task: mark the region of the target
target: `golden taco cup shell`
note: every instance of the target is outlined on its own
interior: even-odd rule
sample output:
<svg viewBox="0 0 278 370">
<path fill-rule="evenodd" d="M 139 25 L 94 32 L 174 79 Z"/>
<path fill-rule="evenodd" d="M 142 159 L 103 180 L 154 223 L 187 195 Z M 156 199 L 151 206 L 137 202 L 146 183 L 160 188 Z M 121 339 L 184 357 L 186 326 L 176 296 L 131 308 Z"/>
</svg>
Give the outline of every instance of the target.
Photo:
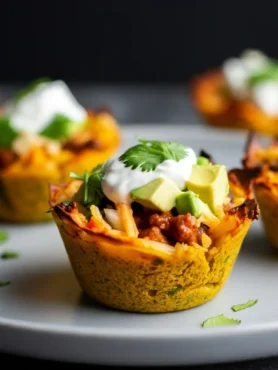
<svg viewBox="0 0 278 370">
<path fill-rule="evenodd" d="M 57 199 L 62 200 L 61 196 L 68 186 L 64 185 L 61 191 L 58 187 L 52 188 L 51 203 L 54 207 L 53 215 L 66 249 L 72 268 L 81 287 L 91 298 L 105 305 L 122 310 L 140 312 L 169 312 L 183 310 L 200 305 L 212 299 L 220 291 L 232 270 L 233 266 L 240 251 L 242 243 L 253 219 L 256 204 L 254 200 L 250 200 L 250 211 L 248 204 L 237 207 L 224 217 L 211 236 L 212 244 L 208 249 L 196 246 L 177 243 L 175 247 L 155 242 L 149 240 L 126 236 L 108 229 L 92 230 L 88 228 L 84 216 L 79 213 L 75 204 L 65 207 L 57 203 Z"/>
<path fill-rule="evenodd" d="M 82 135 L 86 135 L 96 143 L 96 147 L 88 147 L 76 152 L 65 149 L 57 156 L 51 156 L 42 149 L 36 149 L 24 157 L 20 158 L 4 169 L 0 170 L 0 221 L 21 223 L 38 222 L 52 220 L 52 213 L 46 213 L 49 207 L 49 183 L 61 183 L 68 180 L 68 175 L 71 171 L 75 172 L 82 173 L 86 170 L 90 171 L 96 166 L 106 161 L 119 147 L 121 140 L 120 128 L 112 115 L 107 112 L 94 113 L 90 112 L 87 127 L 84 132 L 74 135 L 77 143 L 73 142 L 73 146 L 78 144 L 78 138 Z"/>
<path fill-rule="evenodd" d="M 264 134 L 278 136 L 278 117 L 273 117 L 268 115 L 264 112 L 255 104 L 251 100 L 245 99 L 234 99 L 229 93 L 228 88 L 223 75 L 220 69 L 216 69 L 204 73 L 192 79 L 190 90 L 192 101 L 195 108 L 200 114 L 207 124 L 221 128 L 236 129 L 259 132 Z"/>
<path fill-rule="evenodd" d="M 248 179 L 252 190 L 260 208 L 262 222 L 266 235 L 273 247 L 278 248 L 278 236 L 277 232 L 278 220 L 278 145 L 277 138 L 269 138 L 267 146 L 262 146 L 260 135 L 253 132 L 249 133 L 242 161 L 243 167 L 242 172 L 246 179 Z"/>
<path fill-rule="evenodd" d="M 254 181 L 254 188 L 255 196 L 260 207 L 262 219 L 262 221 L 266 235 L 273 247 L 278 248 L 278 235 L 277 231 L 278 223 L 278 176 L 271 171 L 268 171 Z"/>
</svg>

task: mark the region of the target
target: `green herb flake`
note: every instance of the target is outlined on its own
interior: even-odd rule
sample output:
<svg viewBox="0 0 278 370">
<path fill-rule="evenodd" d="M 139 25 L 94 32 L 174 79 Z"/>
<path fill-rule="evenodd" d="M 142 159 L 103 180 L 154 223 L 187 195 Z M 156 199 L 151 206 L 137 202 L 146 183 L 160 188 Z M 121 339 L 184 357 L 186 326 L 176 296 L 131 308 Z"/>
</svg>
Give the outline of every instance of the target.
<svg viewBox="0 0 278 370">
<path fill-rule="evenodd" d="M 224 259 L 224 263 L 228 262 L 228 259 L 229 261 L 230 256 L 228 256 Z"/>
<path fill-rule="evenodd" d="M 183 159 L 187 156 L 186 150 L 187 148 L 183 145 L 179 143 L 173 142 L 156 141 L 152 140 L 146 140 L 142 138 L 137 139 L 141 143 L 129 149 L 118 158 L 123 164 L 124 162 L 125 167 L 131 167 L 131 169 L 139 168 L 143 171 L 151 171 L 155 170 L 157 166 L 166 160 L 170 159 L 174 160 L 178 162 Z"/>
<path fill-rule="evenodd" d="M 239 304 L 235 305 L 230 308 L 235 312 L 251 307 L 255 305 L 258 301 L 259 300 L 250 300 L 246 302 L 247 303 Z"/>
<path fill-rule="evenodd" d="M 4 251 L 1 255 L 1 258 L 4 259 L 15 259 L 19 257 L 19 253 L 15 252 L 16 251 L 12 251 L 6 250 L 8 251 Z"/>
<path fill-rule="evenodd" d="M 70 205 L 72 202 L 71 200 L 67 201 L 63 201 L 62 204 L 66 206 Z"/>
<path fill-rule="evenodd" d="M 223 326 L 239 325 L 241 322 L 241 320 L 230 318 L 225 317 L 223 314 L 217 316 L 209 318 L 202 323 L 202 327 L 207 327 L 205 328 L 211 327 L 209 328 Z"/>
<path fill-rule="evenodd" d="M 8 235 L 5 231 L 1 230 L 0 231 L 0 242 L 4 242 L 8 240 Z"/>
<path fill-rule="evenodd" d="M 169 295 L 173 295 L 177 293 L 178 292 L 184 288 L 180 285 L 178 285 L 178 286 L 170 290 L 169 290 L 167 294 Z"/>
<path fill-rule="evenodd" d="M 0 287 L 3 287 L 11 284 L 11 282 L 9 281 L 0 281 Z"/>
<path fill-rule="evenodd" d="M 46 213 L 52 213 L 54 209 L 52 206 L 51 208 L 46 211 Z"/>
</svg>

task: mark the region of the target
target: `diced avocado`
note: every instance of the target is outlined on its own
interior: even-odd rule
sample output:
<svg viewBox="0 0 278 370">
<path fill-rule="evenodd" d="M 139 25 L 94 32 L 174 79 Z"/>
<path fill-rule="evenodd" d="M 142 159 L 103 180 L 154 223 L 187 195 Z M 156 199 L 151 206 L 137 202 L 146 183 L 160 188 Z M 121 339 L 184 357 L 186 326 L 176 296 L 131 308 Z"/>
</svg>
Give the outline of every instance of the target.
<svg viewBox="0 0 278 370">
<path fill-rule="evenodd" d="M 198 219 L 203 223 L 210 227 L 214 227 L 219 224 L 219 220 L 213 213 L 210 209 L 208 205 L 201 200 L 198 195 L 191 191 L 187 191 L 181 193 L 176 199 L 176 208 L 179 214 L 185 214 L 189 213 Z"/>
<path fill-rule="evenodd" d="M 198 156 L 197 159 L 197 165 L 208 165 L 210 163 L 208 158 L 202 156 Z"/>
<path fill-rule="evenodd" d="M 5 116 L 1 116 L 3 117 L 0 117 L 0 148 L 10 148 L 12 144 L 12 143 L 16 138 L 18 135 L 18 134 L 11 126 L 9 117 Z"/>
<path fill-rule="evenodd" d="M 185 191 L 178 195 L 176 199 L 176 208 L 179 214 L 185 214 L 189 213 L 198 218 L 201 216 L 202 210 L 203 209 L 202 204 L 204 204 L 200 199 L 198 195 L 191 191 Z"/>
<path fill-rule="evenodd" d="M 83 124 L 83 121 L 82 123 L 72 122 L 70 118 L 62 114 L 56 114 L 49 124 L 40 132 L 40 134 L 54 140 L 63 139 L 68 137 L 76 131 L 77 131 L 82 128 Z"/>
<path fill-rule="evenodd" d="M 134 200 L 142 205 L 147 208 L 155 210 L 159 210 L 165 212 L 171 210 L 175 205 L 175 201 L 177 197 L 181 192 L 179 188 L 171 181 L 164 178 L 158 178 L 143 186 L 136 189 L 132 190 L 131 195 Z"/>
<path fill-rule="evenodd" d="M 229 183 L 226 168 L 224 165 L 214 165 L 208 164 L 210 165 L 197 166 L 199 165 L 193 165 L 191 175 L 189 179 L 186 184 L 188 190 L 190 190 L 198 194 L 201 200 L 208 205 L 211 210 L 215 213 L 217 212 L 217 208 L 222 205 L 229 192 Z"/>
</svg>

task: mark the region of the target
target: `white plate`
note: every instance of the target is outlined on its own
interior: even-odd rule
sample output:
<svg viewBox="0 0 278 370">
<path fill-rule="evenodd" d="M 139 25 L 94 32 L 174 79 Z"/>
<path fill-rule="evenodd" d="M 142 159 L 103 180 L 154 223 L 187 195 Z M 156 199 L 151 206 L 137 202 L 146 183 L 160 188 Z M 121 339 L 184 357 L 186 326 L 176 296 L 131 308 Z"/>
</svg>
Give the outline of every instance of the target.
<svg viewBox="0 0 278 370">
<path fill-rule="evenodd" d="M 164 314 L 140 314 L 123 312 L 105 308 L 89 300 L 81 291 L 71 270 L 65 250 L 54 223 L 31 226 L 12 226 L 0 225 L 0 229 L 6 229 L 10 236 L 8 242 L 0 246 L 1 250 L 10 249 L 21 252 L 20 258 L 16 260 L 0 260 L 0 280 L 11 280 L 11 285 L 0 288 L 0 351 L 65 361 L 75 361 L 87 363 L 122 365 L 182 365 L 242 360 L 275 355 L 278 355 L 278 297 L 277 293 L 278 271 L 278 257 L 266 241 L 260 223 L 255 221 L 244 243 L 239 257 L 226 285 L 216 298 L 202 306 L 187 311 Z M 246 135 L 213 130 L 201 127 L 172 125 L 167 127 L 145 125 L 125 127 L 125 139 L 123 147 L 135 142 L 135 134 L 150 138 L 173 140 L 192 145 L 196 150 L 203 148 L 212 153 L 218 162 L 226 163 L 228 167 L 238 166 Z M 209 329 L 202 328 L 201 324 L 205 319 L 222 313 L 242 320 L 242 325 Z M 231 309 L 232 305 L 245 302 L 250 299 L 258 299 L 257 305 L 245 310 L 235 313 Z"/>
</svg>

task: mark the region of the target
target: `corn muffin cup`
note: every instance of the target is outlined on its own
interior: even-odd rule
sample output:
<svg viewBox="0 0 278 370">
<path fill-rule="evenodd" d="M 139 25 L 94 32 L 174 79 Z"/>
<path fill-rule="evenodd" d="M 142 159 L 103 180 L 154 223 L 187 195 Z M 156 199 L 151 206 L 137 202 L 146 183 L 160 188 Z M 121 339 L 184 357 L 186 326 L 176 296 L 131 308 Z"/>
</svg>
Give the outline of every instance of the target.
<svg viewBox="0 0 278 370">
<path fill-rule="evenodd" d="M 84 215 L 80 212 L 76 203 L 72 203 L 68 206 L 63 206 L 60 202 L 70 197 L 74 200 L 81 183 L 74 180 L 67 184 L 59 186 L 52 186 L 50 203 L 53 208 L 53 216 L 67 252 L 71 266 L 82 290 L 93 299 L 107 306 L 121 310 L 137 312 L 171 312 L 189 309 L 209 301 L 221 290 L 230 274 L 241 248 L 244 239 L 253 220 L 258 217 L 258 208 L 254 199 L 247 199 L 224 215 L 217 227 L 211 232 L 212 243 L 208 249 L 178 242 L 175 247 L 150 240 L 125 236 L 114 231 L 97 226 L 90 228 Z"/>
<path fill-rule="evenodd" d="M 277 232 L 278 220 L 278 144 L 276 138 L 269 138 L 267 146 L 263 147 L 261 143 L 261 136 L 253 132 L 249 132 L 247 141 L 242 161 L 244 174 L 246 181 L 250 183 L 249 194 L 252 191 L 257 202 L 260 208 L 261 218 L 266 236 L 274 248 L 278 248 L 278 236 Z"/>
<path fill-rule="evenodd" d="M 88 119 L 85 129 L 75 134 L 74 139 L 79 140 L 92 140 L 96 144 L 91 147 L 84 147 L 81 151 L 75 152 L 67 149 L 63 149 L 56 155 L 51 155 L 42 148 L 39 147 L 35 148 L 25 155 L 20 157 L 10 165 L 0 170 L 0 222 L 23 223 L 33 223 L 52 220 L 52 213 L 46 213 L 49 207 L 49 183 L 61 183 L 67 181 L 70 171 L 80 171 L 90 170 L 95 166 L 105 161 L 116 151 L 120 144 L 121 140 L 121 135 L 119 126 L 113 116 L 107 112 L 94 113 L 90 111 L 88 114 Z"/>
<path fill-rule="evenodd" d="M 275 182 L 272 180 L 266 180 L 266 178 L 259 178 L 255 181 L 254 186 L 255 196 L 259 205 L 260 205 L 262 221 L 266 235 L 273 247 L 278 249 L 278 235 L 277 231 L 278 221 L 278 180 L 277 175 Z"/>
</svg>

